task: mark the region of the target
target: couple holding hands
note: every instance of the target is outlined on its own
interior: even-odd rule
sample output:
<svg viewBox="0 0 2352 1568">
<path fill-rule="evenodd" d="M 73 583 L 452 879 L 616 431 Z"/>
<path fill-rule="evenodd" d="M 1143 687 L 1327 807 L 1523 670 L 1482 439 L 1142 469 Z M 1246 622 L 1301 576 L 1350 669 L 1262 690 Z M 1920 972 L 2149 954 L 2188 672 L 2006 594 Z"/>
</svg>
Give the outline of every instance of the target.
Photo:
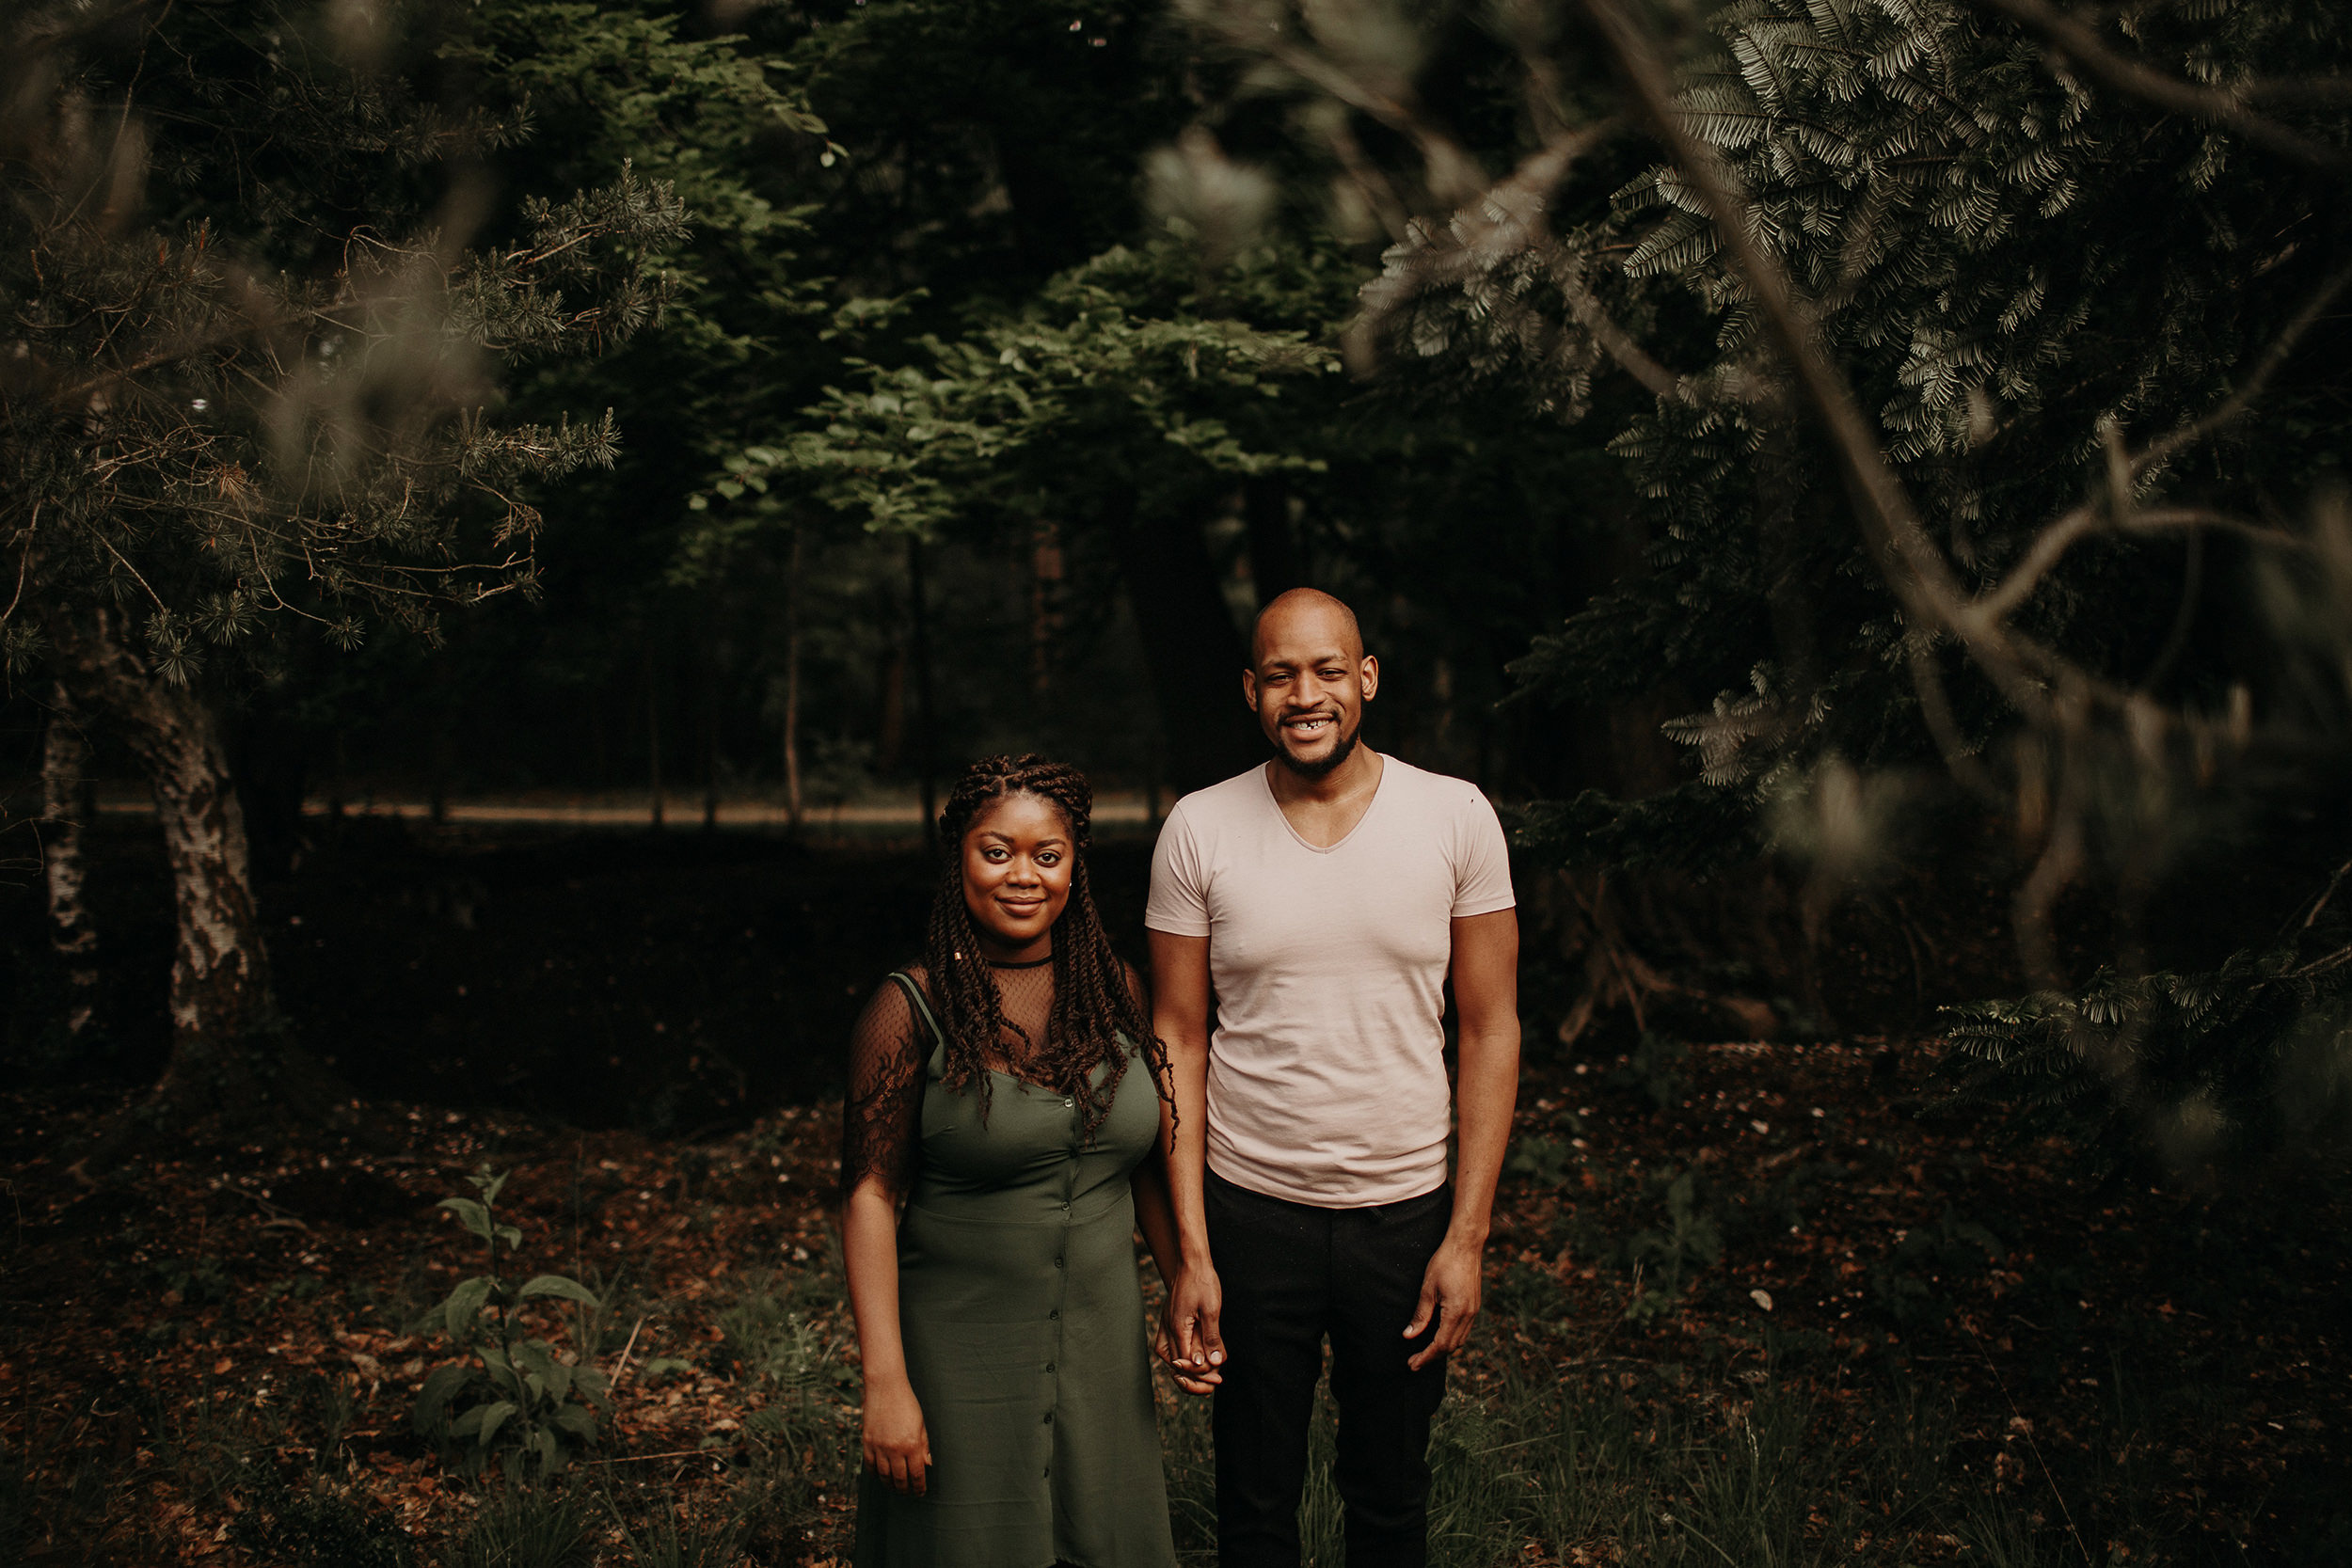
<svg viewBox="0 0 2352 1568">
<path fill-rule="evenodd" d="M 1173 1559 L 1134 1237 L 1139 1229 L 1168 1289 L 1155 1349 L 1185 1389 L 1213 1397 L 1218 1555 L 1226 1568 L 1296 1567 L 1311 1411 L 1328 1338 L 1338 1421 L 1336 1466 L 1350 1568 L 1425 1562 L 1429 1432 L 1446 1365 L 1479 1309 L 1482 1253 L 1517 1089 L 1517 932 L 1504 838 L 1479 790 L 1357 745 L 1361 714 L 1379 681 L 1350 610 L 1327 594 L 1284 594 L 1259 616 L 1243 690 L 1276 754 L 1270 764 L 1180 800 L 1157 841 L 1149 898 L 1152 990 L 1109 947 L 1085 870 L 1091 793 L 1075 770 L 1034 757 L 982 761 L 959 781 L 942 815 L 946 856 L 920 964 L 888 976 L 858 1021 L 845 1117 L 843 1232 L 866 1386 L 856 1568 L 1166 1568 Z M 1450 1180 L 1443 1013 L 1450 980 L 1456 1016 L 1459 1136 Z"/>
</svg>

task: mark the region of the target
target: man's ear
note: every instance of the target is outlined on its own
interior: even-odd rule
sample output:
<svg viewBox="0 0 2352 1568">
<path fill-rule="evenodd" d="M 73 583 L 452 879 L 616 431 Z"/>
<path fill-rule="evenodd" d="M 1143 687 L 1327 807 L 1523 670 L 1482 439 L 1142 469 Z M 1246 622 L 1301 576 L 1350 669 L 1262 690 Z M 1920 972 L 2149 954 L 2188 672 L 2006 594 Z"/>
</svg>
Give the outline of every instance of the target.
<svg viewBox="0 0 2352 1568">
<path fill-rule="evenodd" d="M 1362 660 L 1359 669 L 1360 687 L 1363 700 L 1369 701 L 1375 697 L 1379 683 L 1379 671 L 1377 658 L 1367 655 Z"/>
<path fill-rule="evenodd" d="M 1254 670 L 1246 668 L 1242 673 L 1242 688 L 1245 704 L 1254 715 L 1258 711 L 1259 704 Z"/>
</svg>

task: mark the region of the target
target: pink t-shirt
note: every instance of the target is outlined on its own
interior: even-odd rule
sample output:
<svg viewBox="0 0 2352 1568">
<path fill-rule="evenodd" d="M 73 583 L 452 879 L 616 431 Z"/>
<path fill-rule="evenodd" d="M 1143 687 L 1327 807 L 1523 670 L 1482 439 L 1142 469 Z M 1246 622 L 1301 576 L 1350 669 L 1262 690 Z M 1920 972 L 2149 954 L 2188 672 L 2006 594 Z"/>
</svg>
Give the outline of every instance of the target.
<svg viewBox="0 0 2352 1568">
<path fill-rule="evenodd" d="M 1384 756 L 1381 781 L 1364 816 L 1346 838 L 1325 849 L 1309 845 L 1287 822 L 1263 767 L 1182 799 L 1168 816 L 1155 848 L 1146 926 L 1170 934 L 1206 937 L 1217 1016 L 1207 1072 L 1207 1164 L 1223 1179 L 1263 1195 L 1331 1209 L 1399 1202 L 1433 1191 L 1445 1181 L 1449 1107 L 1441 1018 L 1452 948 L 1450 921 L 1514 907 L 1505 841 L 1494 810 L 1474 785 Z"/>
</svg>

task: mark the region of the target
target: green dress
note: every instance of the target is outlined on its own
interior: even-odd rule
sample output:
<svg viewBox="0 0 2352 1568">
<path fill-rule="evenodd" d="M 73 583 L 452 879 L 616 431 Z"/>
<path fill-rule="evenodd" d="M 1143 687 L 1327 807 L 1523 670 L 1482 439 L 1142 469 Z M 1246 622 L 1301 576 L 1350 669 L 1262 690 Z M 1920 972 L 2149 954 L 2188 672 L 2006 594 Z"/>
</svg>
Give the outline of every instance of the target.
<svg viewBox="0 0 2352 1568">
<path fill-rule="evenodd" d="M 1093 1141 L 1083 1146 L 1074 1099 L 996 1072 L 985 1124 L 974 1097 L 944 1086 L 945 1039 L 918 988 L 895 973 L 930 1037 L 914 1171 L 898 1236 L 900 1325 L 910 1380 L 924 1414 L 933 1462 L 924 1497 L 901 1495 L 870 1471 L 862 1476 L 853 1564 L 862 1568 L 1168 1568 L 1174 1563 L 1136 1254 L 1130 1175 L 1156 1141 L 1159 1104 L 1150 1073 L 1132 1063 Z"/>
</svg>

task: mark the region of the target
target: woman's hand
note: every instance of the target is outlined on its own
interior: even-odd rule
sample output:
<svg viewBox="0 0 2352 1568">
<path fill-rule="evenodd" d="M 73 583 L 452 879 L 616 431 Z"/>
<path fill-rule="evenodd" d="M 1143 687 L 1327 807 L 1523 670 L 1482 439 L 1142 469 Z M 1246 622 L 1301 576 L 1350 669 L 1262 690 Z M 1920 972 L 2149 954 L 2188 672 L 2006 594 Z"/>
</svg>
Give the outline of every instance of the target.
<svg viewBox="0 0 2352 1568">
<path fill-rule="evenodd" d="M 867 1386 L 865 1399 L 862 1437 L 864 1463 L 902 1494 L 924 1495 L 931 1458 L 922 1409 L 910 1385 L 902 1379 Z"/>
</svg>

